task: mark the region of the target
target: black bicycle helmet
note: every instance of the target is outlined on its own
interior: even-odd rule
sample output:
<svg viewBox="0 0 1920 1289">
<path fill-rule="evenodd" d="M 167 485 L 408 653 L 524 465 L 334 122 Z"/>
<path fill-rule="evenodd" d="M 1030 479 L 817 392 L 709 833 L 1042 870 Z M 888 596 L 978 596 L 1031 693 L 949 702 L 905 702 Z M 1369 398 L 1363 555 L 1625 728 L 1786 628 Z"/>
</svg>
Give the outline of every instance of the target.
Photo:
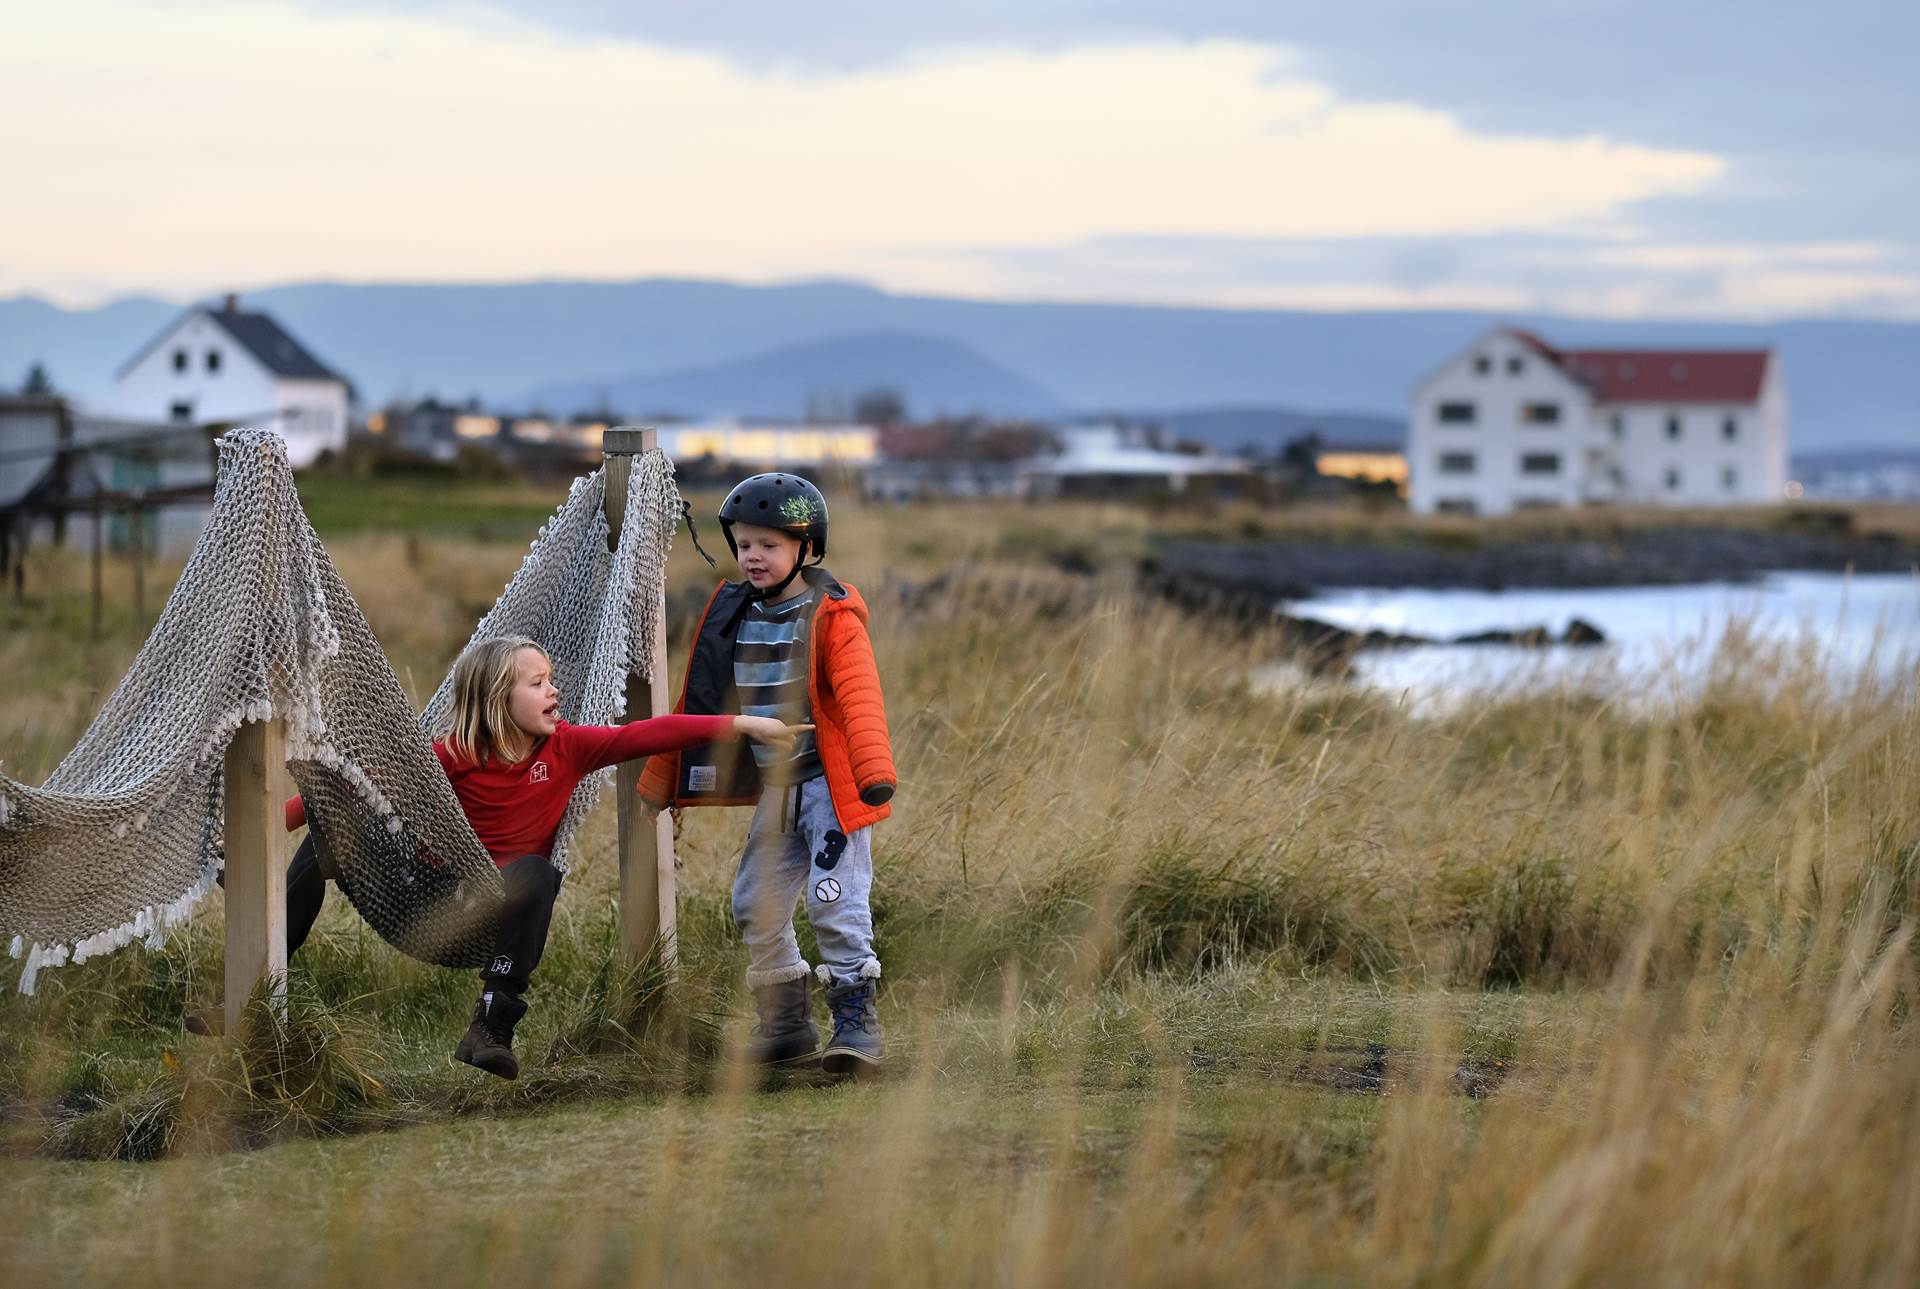
<svg viewBox="0 0 1920 1289">
<path fill-rule="evenodd" d="M 810 553 L 817 563 L 827 553 L 828 513 L 825 497 L 813 483 L 798 475 L 786 473 L 764 473 L 747 478 L 734 487 L 720 507 L 718 518 L 731 553 L 739 555 L 732 527 L 738 522 L 780 530 L 803 540 L 802 563 Z"/>
</svg>

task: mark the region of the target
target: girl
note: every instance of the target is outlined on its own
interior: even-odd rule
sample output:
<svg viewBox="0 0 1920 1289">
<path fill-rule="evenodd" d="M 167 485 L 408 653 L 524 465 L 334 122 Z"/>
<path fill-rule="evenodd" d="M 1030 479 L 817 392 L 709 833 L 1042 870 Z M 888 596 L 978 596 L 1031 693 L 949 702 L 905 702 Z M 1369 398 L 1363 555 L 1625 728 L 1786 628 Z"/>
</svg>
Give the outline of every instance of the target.
<svg viewBox="0 0 1920 1289">
<path fill-rule="evenodd" d="M 575 726 L 560 719 L 550 660 L 538 644 L 524 637 L 495 637 L 473 644 L 454 665 L 451 721 L 433 746 L 470 825 L 499 868 L 506 892 L 496 942 L 469 1028 L 456 1049 L 455 1058 L 506 1079 L 517 1078 L 518 1062 L 512 1048 L 513 1029 L 528 1009 L 522 997 L 542 954 L 562 875 L 549 860 L 557 831 L 577 783 L 588 774 L 621 762 L 740 737 L 789 753 L 797 736 L 813 727 L 750 715 L 662 716 L 618 726 Z M 297 852 L 287 874 L 289 955 L 306 939 L 324 900 L 325 880 L 310 836 Z M 305 823 L 297 797 L 288 806 L 289 828 Z"/>
</svg>

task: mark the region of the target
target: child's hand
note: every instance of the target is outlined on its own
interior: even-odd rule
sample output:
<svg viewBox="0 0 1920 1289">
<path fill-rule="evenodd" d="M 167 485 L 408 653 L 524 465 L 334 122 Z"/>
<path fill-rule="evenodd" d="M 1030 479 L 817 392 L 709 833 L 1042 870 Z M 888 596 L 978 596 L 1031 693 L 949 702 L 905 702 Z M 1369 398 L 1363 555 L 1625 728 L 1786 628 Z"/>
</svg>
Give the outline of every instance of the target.
<svg viewBox="0 0 1920 1289">
<path fill-rule="evenodd" d="M 735 732 L 754 741 L 771 747 L 783 754 L 791 753 L 798 734 L 815 729 L 814 724 L 789 725 L 775 718 L 741 715 L 734 718 Z"/>
</svg>

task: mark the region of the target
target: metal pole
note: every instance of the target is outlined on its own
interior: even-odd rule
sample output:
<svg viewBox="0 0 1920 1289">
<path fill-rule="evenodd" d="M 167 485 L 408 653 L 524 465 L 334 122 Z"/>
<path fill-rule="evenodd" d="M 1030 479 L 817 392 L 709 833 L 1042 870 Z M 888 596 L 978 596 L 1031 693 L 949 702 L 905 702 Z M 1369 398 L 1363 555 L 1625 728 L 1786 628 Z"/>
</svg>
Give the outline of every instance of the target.
<svg viewBox="0 0 1920 1289">
<path fill-rule="evenodd" d="M 103 588 L 103 511 L 101 503 L 96 496 L 91 507 L 92 525 L 90 634 L 95 640 L 102 635 Z"/>
<path fill-rule="evenodd" d="M 622 762 L 616 770 L 621 932 L 623 947 L 630 961 L 641 961 L 657 947 L 663 963 L 673 963 L 677 915 L 672 822 L 668 812 L 661 812 L 651 829 L 644 823 L 644 811 L 636 791 L 645 761 Z M 605 481 L 604 504 L 609 530 L 609 548 L 616 548 L 623 527 L 633 456 L 658 448 L 656 429 L 625 426 L 605 430 L 602 442 Z M 648 650 L 650 683 L 629 675 L 627 687 L 627 711 L 629 720 L 668 713 L 671 705 L 667 680 L 664 588 L 654 614 L 655 628 Z"/>
<path fill-rule="evenodd" d="M 137 623 L 144 623 L 146 608 L 144 588 L 144 527 L 146 508 L 137 495 L 130 510 L 129 536 L 134 610 Z"/>
</svg>

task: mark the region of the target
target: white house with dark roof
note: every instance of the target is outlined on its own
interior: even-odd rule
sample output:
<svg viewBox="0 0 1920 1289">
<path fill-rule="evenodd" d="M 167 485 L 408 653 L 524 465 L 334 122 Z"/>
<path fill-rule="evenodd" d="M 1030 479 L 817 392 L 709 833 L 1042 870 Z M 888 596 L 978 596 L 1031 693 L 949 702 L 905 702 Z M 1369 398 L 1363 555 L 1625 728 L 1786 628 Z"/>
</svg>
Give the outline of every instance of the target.
<svg viewBox="0 0 1920 1289">
<path fill-rule="evenodd" d="M 113 415 L 131 419 L 198 425 L 219 422 L 264 426 L 283 435 L 294 466 L 308 465 L 324 451 L 346 447 L 352 391 L 347 380 L 323 364 L 266 313 L 240 311 L 237 297 L 228 295 L 220 307 L 196 306 L 187 310 L 120 369 L 104 407 Z"/>
<path fill-rule="evenodd" d="M 1414 392 L 1407 447 L 1410 507 L 1417 513 L 1505 514 L 1517 509 L 1603 504 L 1703 507 L 1766 504 L 1783 499 L 1788 481 L 1787 397 L 1780 365 L 1772 350 L 1557 349 L 1526 330 L 1503 328 L 1490 332 L 1423 381 Z"/>
</svg>

